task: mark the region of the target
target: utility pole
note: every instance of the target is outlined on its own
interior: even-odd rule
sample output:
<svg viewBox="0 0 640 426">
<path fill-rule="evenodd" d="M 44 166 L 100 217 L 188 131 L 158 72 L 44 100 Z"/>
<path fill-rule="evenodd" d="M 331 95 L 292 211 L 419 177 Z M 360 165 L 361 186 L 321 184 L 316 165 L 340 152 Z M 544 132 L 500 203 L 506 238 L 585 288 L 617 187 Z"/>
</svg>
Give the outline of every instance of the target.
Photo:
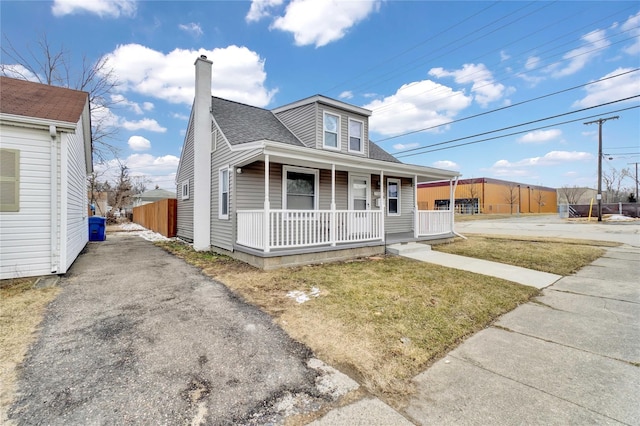
<svg viewBox="0 0 640 426">
<path fill-rule="evenodd" d="M 597 194 L 598 216 L 598 222 L 602 222 L 602 155 L 602 126 L 606 121 L 619 118 L 619 116 L 611 116 L 613 117 L 602 118 L 592 121 L 583 123 L 586 125 L 593 124 L 597 123 L 599 127 L 599 136 L 598 159 L 598 183 Z"/>
<path fill-rule="evenodd" d="M 638 176 L 638 162 L 634 162 L 636 163 L 626 163 L 629 165 L 635 164 L 635 185 L 636 189 L 635 194 L 636 203 L 640 202 L 640 200 L 638 200 Z"/>
</svg>

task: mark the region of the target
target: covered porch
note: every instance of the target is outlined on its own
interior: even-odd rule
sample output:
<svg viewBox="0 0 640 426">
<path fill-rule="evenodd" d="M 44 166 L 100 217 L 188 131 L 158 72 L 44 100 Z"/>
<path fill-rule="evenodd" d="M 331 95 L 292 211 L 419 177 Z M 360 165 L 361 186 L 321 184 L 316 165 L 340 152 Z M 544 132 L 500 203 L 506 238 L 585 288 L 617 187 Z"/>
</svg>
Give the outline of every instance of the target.
<svg viewBox="0 0 640 426">
<path fill-rule="evenodd" d="M 263 162 L 265 171 L 260 170 L 264 197 L 261 208 L 243 208 L 240 204 L 235 211 L 235 250 L 248 251 L 255 255 L 268 257 L 293 253 L 347 249 L 362 246 L 383 246 L 390 242 L 412 241 L 447 238 L 453 235 L 454 213 L 450 210 L 417 210 L 417 182 L 448 179 L 452 198 L 458 178 L 451 172 L 419 166 L 320 152 L 319 157 L 326 156 L 331 158 L 308 158 L 308 150 L 300 158 L 288 146 L 285 153 L 265 149 L 258 158 L 248 158 L 242 163 L 235 165 L 236 170 L 257 161 Z M 295 208 L 290 195 L 286 193 L 286 170 L 291 167 L 304 167 L 321 171 L 315 175 L 318 181 L 322 175 L 322 185 L 315 181 L 316 192 L 321 185 L 324 192 L 321 198 L 318 193 L 311 194 L 317 199 L 306 208 Z M 394 194 L 385 187 L 385 177 L 387 183 L 394 180 L 403 185 L 402 212 L 400 194 L 388 206 L 387 195 L 393 198 Z M 280 173 L 270 173 L 272 167 L 283 168 L 283 182 L 273 182 Z M 402 216 L 403 227 L 390 226 Z M 336 178 L 336 172 L 343 174 L 339 183 Z M 397 212 L 391 211 L 397 202 Z M 289 195 L 289 209 L 286 200 Z M 242 171 L 233 175 L 241 176 Z M 282 185 L 282 195 L 278 189 Z"/>
</svg>

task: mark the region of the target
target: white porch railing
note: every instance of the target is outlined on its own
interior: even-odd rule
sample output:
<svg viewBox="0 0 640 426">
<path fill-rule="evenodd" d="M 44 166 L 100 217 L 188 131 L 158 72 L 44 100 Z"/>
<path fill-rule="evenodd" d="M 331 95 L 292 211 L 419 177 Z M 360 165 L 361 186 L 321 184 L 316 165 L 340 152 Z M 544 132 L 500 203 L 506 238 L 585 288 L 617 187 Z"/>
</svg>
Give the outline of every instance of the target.
<svg viewBox="0 0 640 426">
<path fill-rule="evenodd" d="M 453 232 L 453 215 L 451 210 L 419 210 L 417 220 L 418 236 L 427 236 L 445 234 Z"/>
<path fill-rule="evenodd" d="M 358 211 L 346 210 L 269 210 L 268 227 L 268 234 L 265 230 L 264 210 L 242 210 L 237 212 L 237 243 L 252 248 L 263 250 L 307 247 L 321 245 L 334 245 L 338 243 L 350 243 L 379 240 L 383 240 L 383 216 L 381 211 L 377 210 Z"/>
</svg>

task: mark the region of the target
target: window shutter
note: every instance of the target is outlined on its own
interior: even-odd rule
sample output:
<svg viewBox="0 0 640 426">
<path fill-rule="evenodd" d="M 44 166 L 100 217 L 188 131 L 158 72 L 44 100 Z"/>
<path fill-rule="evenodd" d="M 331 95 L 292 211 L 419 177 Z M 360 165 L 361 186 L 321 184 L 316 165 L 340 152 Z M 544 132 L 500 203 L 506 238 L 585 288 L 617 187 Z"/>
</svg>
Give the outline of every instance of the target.
<svg viewBox="0 0 640 426">
<path fill-rule="evenodd" d="M 19 151 L 11 149 L 0 149 L 0 212 L 15 212 L 19 211 L 19 174 L 20 170 Z"/>
</svg>

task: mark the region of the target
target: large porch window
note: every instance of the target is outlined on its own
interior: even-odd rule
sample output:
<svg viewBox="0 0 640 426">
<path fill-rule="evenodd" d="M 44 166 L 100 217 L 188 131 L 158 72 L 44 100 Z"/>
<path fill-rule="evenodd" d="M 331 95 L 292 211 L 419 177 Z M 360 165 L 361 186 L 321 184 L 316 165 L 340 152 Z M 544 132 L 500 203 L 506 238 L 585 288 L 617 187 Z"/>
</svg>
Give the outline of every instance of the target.
<svg viewBox="0 0 640 426">
<path fill-rule="evenodd" d="M 288 166 L 283 166 L 283 209 L 294 210 L 318 210 L 318 190 L 319 174 L 319 170 Z"/>
</svg>

